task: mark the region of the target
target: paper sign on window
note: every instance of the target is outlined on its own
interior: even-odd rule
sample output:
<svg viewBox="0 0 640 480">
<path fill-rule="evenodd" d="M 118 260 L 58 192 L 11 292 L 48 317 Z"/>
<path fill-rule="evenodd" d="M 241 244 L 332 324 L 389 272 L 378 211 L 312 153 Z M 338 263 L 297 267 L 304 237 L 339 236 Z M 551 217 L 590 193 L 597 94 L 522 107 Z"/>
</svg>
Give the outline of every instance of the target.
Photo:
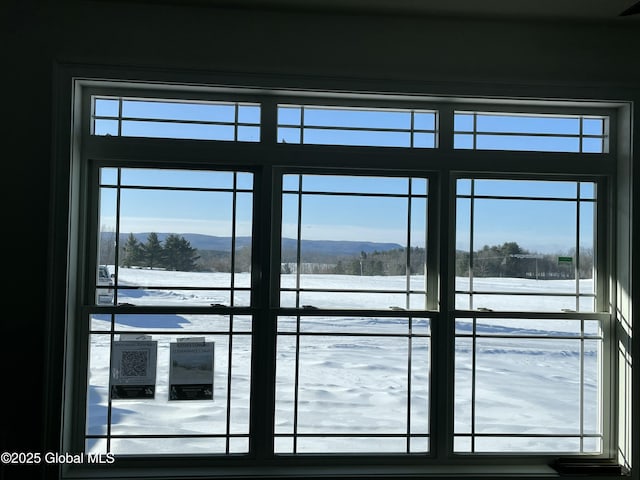
<svg viewBox="0 0 640 480">
<path fill-rule="evenodd" d="M 213 394 L 214 342 L 204 342 L 204 338 L 190 338 L 170 344 L 169 394 L 169 400 L 213 400 Z"/>
<path fill-rule="evenodd" d="M 112 399 L 153 399 L 155 394 L 157 348 L 157 341 L 152 341 L 149 336 L 144 336 L 136 341 L 122 335 L 120 340 L 113 343 L 111 360 L 110 393 Z"/>
</svg>

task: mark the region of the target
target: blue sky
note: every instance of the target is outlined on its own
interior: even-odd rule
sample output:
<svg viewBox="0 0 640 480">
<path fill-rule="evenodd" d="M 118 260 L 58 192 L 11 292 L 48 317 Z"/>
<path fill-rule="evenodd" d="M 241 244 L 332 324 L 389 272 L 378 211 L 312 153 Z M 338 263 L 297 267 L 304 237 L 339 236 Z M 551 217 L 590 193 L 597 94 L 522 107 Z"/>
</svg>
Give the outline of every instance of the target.
<svg viewBox="0 0 640 480">
<path fill-rule="evenodd" d="M 427 181 L 421 178 L 411 180 L 412 200 L 407 200 L 410 179 L 307 175 L 303 177 L 302 239 L 390 242 L 406 245 L 409 228 L 412 246 L 424 247 L 427 209 Z M 231 190 L 234 186 L 234 174 L 226 172 L 137 170 L 126 169 L 121 184 L 142 186 L 146 188 L 121 189 L 120 232 L 150 232 L 198 233 L 221 236 L 231 236 L 233 194 L 229 191 L 179 190 L 183 188 L 210 188 Z M 525 200 L 476 198 L 474 204 L 474 248 L 514 241 L 531 251 L 544 252 L 566 251 L 576 246 L 577 201 L 562 201 L 576 199 L 577 182 L 537 182 L 480 180 L 475 183 L 475 195 L 534 197 Z M 306 142 L 408 146 L 411 124 L 423 136 L 416 146 L 429 148 L 433 142 L 436 116 L 433 112 L 400 110 L 382 111 L 351 109 L 305 108 L 287 106 L 279 108 L 280 136 L 290 142 L 299 142 L 303 116 Z M 213 125 L 187 122 L 244 122 L 242 135 L 238 130 L 239 140 L 255 141 L 259 139 L 260 106 L 244 104 L 236 108 L 234 104 L 191 104 L 124 101 L 122 113 L 136 120 L 123 121 L 123 134 L 134 136 L 166 136 L 233 140 L 233 125 Z M 478 135 L 478 145 L 484 142 L 487 149 L 532 149 L 574 151 L 581 146 L 586 152 L 601 147 L 602 138 L 577 138 L 575 134 L 602 135 L 603 119 L 574 117 L 568 118 L 498 115 L 477 115 L 476 127 L 488 135 Z M 252 211 L 252 173 L 239 173 L 236 179 L 236 236 L 250 235 Z M 283 237 L 297 237 L 298 195 L 298 175 L 285 175 L 283 179 Z M 458 181 L 457 248 L 469 249 L 470 213 L 470 181 Z M 118 111 L 118 100 L 97 100 L 96 114 L 103 117 L 95 121 L 96 134 L 117 134 L 113 127 Z M 116 189 L 102 188 L 100 228 L 115 231 Z M 580 202 L 580 247 L 591 248 L 593 235 L 593 202 Z M 463 132 L 473 129 L 473 114 L 459 113 L 456 118 L 456 131 Z M 102 180 L 107 186 L 116 184 L 116 169 L 104 169 Z M 593 183 L 581 183 L 580 198 L 591 199 L 594 195 Z M 467 133 L 457 133 L 456 142 L 460 148 L 467 148 Z M 395 129 L 390 132 L 345 129 L 353 127 Z M 494 137 L 491 132 L 509 132 L 507 136 Z M 175 190 L 155 190 L 147 187 L 171 187 Z M 155 119 L 169 119 L 177 123 L 161 123 Z M 366 196 L 370 193 L 383 193 L 389 196 Z M 409 202 L 411 207 L 411 223 L 408 227 Z M 561 135 L 557 137 L 539 136 L 549 133 Z M 331 192 L 332 196 L 312 192 Z"/>
<path fill-rule="evenodd" d="M 321 177 L 303 177 L 301 237 L 310 240 L 346 240 L 390 242 L 406 246 L 409 202 L 411 206 L 411 246 L 424 247 L 428 198 L 425 179 L 414 179 L 412 193 L 420 193 L 409 201 L 407 196 L 409 180 L 405 178 L 384 179 L 337 176 Z M 576 183 L 560 182 L 553 189 L 552 182 L 476 181 L 476 195 L 491 195 L 497 198 L 476 198 L 474 202 L 474 248 L 514 241 L 531 251 L 546 252 L 563 252 L 575 247 L 577 214 L 576 190 Z M 228 191 L 125 189 L 121 193 L 120 232 L 158 232 L 197 233 L 220 236 L 232 236 L 233 194 Z M 146 186 L 163 184 L 161 179 L 170 180 L 165 186 L 205 186 L 199 175 L 176 173 L 154 176 L 158 172 L 124 170 L 125 183 L 137 181 Z M 284 185 L 291 188 L 283 193 L 283 236 L 296 239 L 298 211 L 297 175 L 286 175 Z M 457 248 L 469 249 L 469 236 L 471 198 L 465 195 L 467 180 L 461 180 L 460 196 L 457 201 Z M 250 235 L 252 218 L 252 193 L 247 189 L 236 193 L 236 236 Z M 580 227 L 581 247 L 592 248 L 594 203 L 585 201 L 580 203 Z M 103 187 L 101 222 L 103 229 L 115 230 L 116 189 Z M 232 188 L 233 175 L 225 173 L 208 178 L 216 188 Z M 237 185 L 250 186 L 251 174 L 244 174 Z M 367 196 L 377 187 L 389 196 Z M 521 196 L 533 196 L 526 199 L 498 198 L 517 194 Z M 549 199 L 550 192 L 559 199 Z M 331 195 L 315 193 L 329 191 Z"/>
</svg>

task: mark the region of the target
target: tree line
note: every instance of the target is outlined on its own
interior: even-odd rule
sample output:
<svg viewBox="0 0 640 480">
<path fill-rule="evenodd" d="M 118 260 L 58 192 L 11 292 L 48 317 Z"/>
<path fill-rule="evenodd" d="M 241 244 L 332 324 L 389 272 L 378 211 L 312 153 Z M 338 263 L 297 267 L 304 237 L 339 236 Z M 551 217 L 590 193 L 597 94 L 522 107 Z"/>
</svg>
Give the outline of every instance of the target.
<svg viewBox="0 0 640 480">
<path fill-rule="evenodd" d="M 125 241 L 118 244 L 115 233 L 107 232 L 102 236 L 99 255 L 101 264 L 114 264 L 116 248 L 118 248 L 119 266 L 128 267 L 171 270 L 176 271 L 197 271 L 230 272 L 233 266 L 234 272 L 249 272 L 251 268 L 251 246 L 246 246 L 235 250 L 233 260 L 230 251 L 200 250 L 193 247 L 187 239 L 177 234 L 170 234 L 162 241 L 157 233 L 153 232 L 149 233 L 145 241 L 140 241 L 132 232 L 128 235 Z"/>
<path fill-rule="evenodd" d="M 541 254 L 521 248 L 516 242 L 506 242 L 501 245 L 486 245 L 472 254 L 468 251 L 458 250 L 456 254 L 455 272 L 457 276 L 529 278 L 538 279 L 574 279 L 576 274 L 576 263 L 578 259 L 577 272 L 580 278 L 591 278 L 593 274 L 593 251 L 589 249 L 581 249 L 578 257 L 574 249 L 561 253 L 553 253 Z M 426 253 L 425 248 L 411 247 L 408 252 L 405 248 L 369 252 L 361 252 L 359 256 L 326 258 L 321 262 L 314 261 L 305 255 L 301 255 L 301 273 L 312 273 L 375 276 L 382 275 L 419 275 L 425 273 Z M 290 254 L 284 258 L 281 271 L 286 274 L 295 273 L 297 266 Z"/>
<path fill-rule="evenodd" d="M 145 242 L 140 242 L 131 232 L 122 247 L 120 254 L 120 265 L 126 267 L 133 267 L 160 268 L 177 271 L 193 271 L 198 270 L 198 261 L 200 257 L 196 249 L 192 247 L 189 241 L 177 234 L 169 234 L 162 243 L 156 232 L 150 232 Z"/>
<path fill-rule="evenodd" d="M 456 251 L 456 276 L 468 277 L 472 274 L 476 277 L 499 277 L 549 279 L 575 279 L 576 272 L 580 278 L 591 278 L 593 274 L 593 249 L 581 249 L 578 256 L 574 248 L 562 253 L 554 253 L 540 254 L 522 248 L 515 242 L 506 242 L 501 245 L 486 246 L 474 252 L 472 257 L 468 251 Z"/>
<path fill-rule="evenodd" d="M 408 252 L 403 248 L 369 252 L 362 251 L 359 255 L 332 257 L 325 255 L 322 262 L 315 262 L 306 255 L 301 256 L 302 269 L 300 273 L 318 273 L 344 275 L 382 276 L 393 276 L 409 274 L 413 275 L 422 274 L 425 269 L 425 250 L 417 247 L 411 247 Z M 295 273 L 297 267 L 295 261 L 284 261 L 282 267 L 282 273 Z"/>
<path fill-rule="evenodd" d="M 578 256 L 575 249 L 553 254 L 541 254 L 524 249 L 515 242 L 506 242 L 500 245 L 486 245 L 472 253 L 464 250 L 456 250 L 455 267 L 456 276 L 529 278 L 542 279 L 575 279 L 576 272 L 580 278 L 591 278 L 593 274 L 594 258 L 592 249 L 581 249 Z M 251 246 L 236 249 L 233 255 L 228 251 L 197 250 L 184 237 L 177 234 L 169 234 L 162 242 L 156 232 L 148 233 L 146 241 L 141 243 L 131 232 L 119 249 L 120 267 L 157 268 L 180 271 L 247 272 L 251 270 Z M 418 247 L 411 247 L 369 252 L 362 251 L 359 255 L 343 256 L 322 254 L 322 260 L 304 252 L 301 256 L 301 273 L 374 276 L 423 275 L 426 267 L 426 249 Z M 282 274 L 296 273 L 297 268 L 295 252 L 282 251 Z M 112 263 L 115 255 L 114 241 L 101 242 L 101 263 Z"/>
</svg>

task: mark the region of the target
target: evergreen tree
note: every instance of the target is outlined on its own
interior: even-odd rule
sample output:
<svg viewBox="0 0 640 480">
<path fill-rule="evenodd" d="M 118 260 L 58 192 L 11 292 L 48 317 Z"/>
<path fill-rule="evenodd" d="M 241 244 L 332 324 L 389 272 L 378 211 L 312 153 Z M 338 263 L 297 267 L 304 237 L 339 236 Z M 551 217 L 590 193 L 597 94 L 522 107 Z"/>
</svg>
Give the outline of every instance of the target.
<svg viewBox="0 0 640 480">
<path fill-rule="evenodd" d="M 125 244 L 123 248 L 123 252 L 121 261 L 121 265 L 125 267 L 130 267 L 139 265 L 143 257 L 142 245 L 135 237 L 132 232 L 130 233 Z"/>
<path fill-rule="evenodd" d="M 199 258 L 196 253 L 196 249 L 190 246 L 190 242 L 183 237 L 175 234 L 169 234 L 164 242 L 163 255 L 162 260 L 165 267 L 170 270 L 179 271 L 194 271 L 196 268 L 196 260 Z"/>
<path fill-rule="evenodd" d="M 143 258 L 147 267 L 151 268 L 163 266 L 164 254 L 164 250 L 156 232 L 152 232 L 148 235 L 146 243 L 142 245 Z"/>
</svg>

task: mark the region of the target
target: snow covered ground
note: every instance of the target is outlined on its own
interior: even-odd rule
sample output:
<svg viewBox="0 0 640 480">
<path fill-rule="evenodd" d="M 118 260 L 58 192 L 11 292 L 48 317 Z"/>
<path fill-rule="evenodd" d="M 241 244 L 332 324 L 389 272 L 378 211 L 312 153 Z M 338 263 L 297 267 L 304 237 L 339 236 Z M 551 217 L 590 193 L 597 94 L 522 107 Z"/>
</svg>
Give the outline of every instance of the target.
<svg viewBox="0 0 640 480">
<path fill-rule="evenodd" d="M 87 438 L 87 451 L 123 454 L 152 453 L 224 453 L 227 447 L 225 435 L 230 434 L 229 452 L 248 451 L 251 341 L 251 319 L 247 316 L 137 314 L 117 316 L 113 338 L 109 332 L 111 326 L 108 315 L 93 315 L 91 327 L 89 387 L 87 402 L 87 435 L 112 436 L 109 446 L 102 438 Z M 411 433 L 411 451 L 419 452 L 428 450 L 430 390 L 430 318 L 414 318 L 409 339 L 409 318 L 329 318 L 320 312 L 300 319 L 301 336 L 295 336 L 296 318 L 280 318 L 278 325 L 275 429 L 277 452 L 292 452 L 295 433 L 297 452 L 404 452 L 407 448 L 406 434 Z M 456 325 L 455 416 L 456 449 L 470 451 L 470 433 L 476 433 L 475 451 L 565 452 L 599 451 L 599 439 L 586 437 L 581 446 L 580 435 L 600 433 L 599 328 L 596 321 L 550 320 L 518 320 L 505 318 L 478 320 L 475 339 L 471 336 L 473 325 L 470 319 L 459 319 Z M 132 332 L 146 332 L 157 342 L 156 393 L 152 400 L 109 400 L 109 362 L 112 340 Z M 169 401 L 168 389 L 170 342 L 189 336 L 203 337 L 215 346 L 213 400 Z M 119 293 L 119 301 L 139 305 L 179 305 L 230 304 L 228 291 L 135 289 Z M 229 286 L 229 274 L 171 272 L 137 269 L 119 269 L 119 283 L 140 286 Z M 405 306 L 404 294 L 374 293 L 316 293 L 305 296 L 300 303 L 325 308 L 383 308 Z M 402 289 L 407 285 L 405 277 L 357 277 L 307 274 L 302 280 L 303 288 Z M 575 292 L 575 281 L 500 279 L 476 279 L 475 288 L 520 292 Z M 491 297 L 492 309 L 559 311 L 567 307 L 564 298 L 515 296 Z M 235 274 L 235 287 L 249 287 L 249 274 Z M 249 305 L 249 292 L 236 292 L 235 305 Z M 414 295 L 410 308 L 424 308 L 424 295 Z M 295 306 L 293 293 L 282 293 L 283 306 Z M 296 276 L 283 276 L 283 287 L 294 287 Z M 162 438 L 123 438 L 119 435 L 157 435 Z M 412 288 L 424 288 L 424 280 L 414 278 Z M 592 288 L 589 281 L 581 281 L 580 289 L 588 292 Z M 458 279 L 460 289 L 468 279 Z M 365 437 L 382 434 L 388 437 Z"/>
</svg>

